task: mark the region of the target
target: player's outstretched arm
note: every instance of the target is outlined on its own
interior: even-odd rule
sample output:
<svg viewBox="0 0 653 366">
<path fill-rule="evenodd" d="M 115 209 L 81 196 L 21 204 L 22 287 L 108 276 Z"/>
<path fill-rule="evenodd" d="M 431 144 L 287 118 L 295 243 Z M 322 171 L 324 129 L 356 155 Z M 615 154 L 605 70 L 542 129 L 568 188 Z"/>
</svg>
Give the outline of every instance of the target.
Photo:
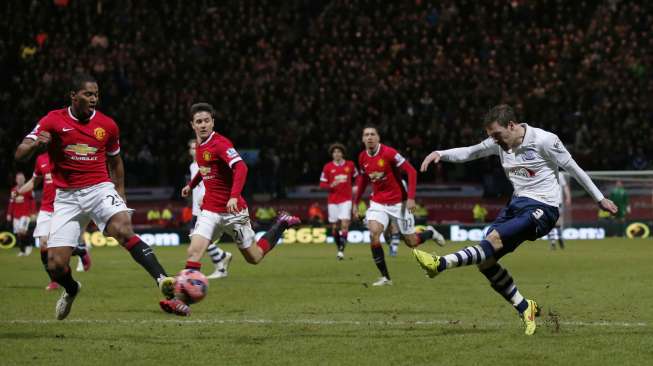
<svg viewBox="0 0 653 366">
<path fill-rule="evenodd" d="M 47 147 L 51 140 L 51 136 L 49 132 L 45 131 L 40 131 L 35 140 L 32 138 L 24 138 L 20 145 L 17 148 L 15 155 L 15 159 L 22 162 L 26 161 L 32 157 L 36 153 L 41 153 L 45 151 Z"/>
<path fill-rule="evenodd" d="M 436 164 L 441 161 L 456 163 L 461 163 L 493 155 L 499 154 L 500 148 L 494 141 L 492 138 L 488 138 L 480 143 L 472 146 L 462 147 L 439 151 L 434 151 L 425 158 L 420 168 L 423 173 L 428 169 L 428 165 L 432 163 Z"/>
</svg>

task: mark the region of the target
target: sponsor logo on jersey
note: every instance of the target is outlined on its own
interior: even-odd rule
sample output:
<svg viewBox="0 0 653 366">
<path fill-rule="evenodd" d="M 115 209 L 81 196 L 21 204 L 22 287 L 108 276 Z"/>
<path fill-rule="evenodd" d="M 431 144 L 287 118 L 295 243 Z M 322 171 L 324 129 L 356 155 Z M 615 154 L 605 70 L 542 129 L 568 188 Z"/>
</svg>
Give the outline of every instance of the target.
<svg viewBox="0 0 653 366">
<path fill-rule="evenodd" d="M 509 175 L 525 177 L 525 178 L 529 178 L 535 176 L 535 172 L 527 168 L 523 167 L 514 167 L 509 169 Z"/>
<path fill-rule="evenodd" d="M 106 132 L 103 128 L 99 127 L 98 127 L 94 129 L 94 135 L 97 140 L 100 141 L 104 140 L 106 136 Z"/>
<path fill-rule="evenodd" d="M 372 172 L 368 174 L 368 175 L 371 181 L 374 182 L 379 180 L 383 178 L 385 174 L 385 172 Z"/>
<path fill-rule="evenodd" d="M 210 173 L 211 172 L 211 168 L 210 167 L 206 167 L 202 166 L 203 167 L 199 167 L 199 171 L 202 176 L 204 176 Z"/>
<path fill-rule="evenodd" d="M 229 158 L 233 158 L 238 156 L 238 152 L 233 148 L 230 148 L 226 150 L 227 157 Z"/>
<path fill-rule="evenodd" d="M 76 144 L 72 145 L 69 145 L 65 147 L 64 151 L 68 152 L 73 153 L 80 156 L 86 156 L 91 155 L 96 153 L 98 149 L 87 144 Z"/>
<path fill-rule="evenodd" d="M 207 161 L 211 161 L 212 157 L 211 153 L 208 151 L 204 151 L 202 155 L 204 160 Z"/>
</svg>

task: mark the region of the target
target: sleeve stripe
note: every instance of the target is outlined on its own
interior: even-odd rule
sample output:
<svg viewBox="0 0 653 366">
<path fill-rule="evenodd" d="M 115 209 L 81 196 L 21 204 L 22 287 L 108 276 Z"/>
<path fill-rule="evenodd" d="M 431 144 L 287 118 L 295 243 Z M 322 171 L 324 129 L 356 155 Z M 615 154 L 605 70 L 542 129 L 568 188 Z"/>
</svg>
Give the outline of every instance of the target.
<svg viewBox="0 0 653 366">
<path fill-rule="evenodd" d="M 403 159 L 403 160 L 397 163 L 396 166 L 398 167 L 402 165 L 406 160 L 407 159 Z"/>
<path fill-rule="evenodd" d="M 30 134 L 24 137 L 30 139 L 37 141 L 35 140 L 37 140 L 37 136 L 34 134 Z"/>
<path fill-rule="evenodd" d="M 228 164 L 230 168 L 233 167 L 234 164 L 240 161 L 242 161 L 242 158 L 241 157 L 237 157 L 237 158 L 232 159 Z"/>
<path fill-rule="evenodd" d="M 325 178 L 321 178 L 320 181 L 323 182 L 327 182 L 329 181 Z"/>
<path fill-rule="evenodd" d="M 119 154 L 120 152 L 120 147 L 118 147 L 115 151 L 111 152 L 107 152 L 107 155 L 111 156 L 115 156 Z"/>
</svg>

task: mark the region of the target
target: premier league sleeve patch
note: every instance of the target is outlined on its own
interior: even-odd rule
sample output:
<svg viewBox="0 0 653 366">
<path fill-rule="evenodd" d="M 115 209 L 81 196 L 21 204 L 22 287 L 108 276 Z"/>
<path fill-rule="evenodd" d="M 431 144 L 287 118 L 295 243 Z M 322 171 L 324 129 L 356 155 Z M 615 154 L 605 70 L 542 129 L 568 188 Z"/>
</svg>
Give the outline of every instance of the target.
<svg viewBox="0 0 653 366">
<path fill-rule="evenodd" d="M 226 150 L 226 154 L 228 158 L 232 158 L 237 157 L 239 156 L 238 152 L 234 149 L 236 148 L 230 148 Z"/>
</svg>

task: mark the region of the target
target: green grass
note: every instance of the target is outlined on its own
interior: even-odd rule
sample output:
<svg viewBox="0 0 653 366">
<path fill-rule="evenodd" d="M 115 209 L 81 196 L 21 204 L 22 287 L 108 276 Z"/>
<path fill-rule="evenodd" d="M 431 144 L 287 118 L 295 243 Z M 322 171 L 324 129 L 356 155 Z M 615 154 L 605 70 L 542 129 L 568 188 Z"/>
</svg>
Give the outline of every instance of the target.
<svg viewBox="0 0 653 366">
<path fill-rule="evenodd" d="M 514 310 L 488 286 L 486 279 L 472 267 L 453 270 L 433 280 L 424 277 L 406 247 L 402 247 L 398 258 L 387 258 L 395 286 L 379 288 L 369 286 L 378 275 L 367 245 L 349 245 L 345 262 L 336 262 L 334 246 L 297 244 L 277 247 L 259 266 L 249 265 L 235 252 L 229 278 L 212 281 L 207 299 L 194 306 L 191 318 L 177 318 L 161 312 L 157 303 L 159 296 L 150 278 L 119 248 L 98 248 L 93 251 L 94 263 L 91 272 L 74 275 L 85 285 L 67 320 L 54 321 L 54 306 L 59 294 L 45 292 L 46 279 L 36 253 L 27 258 L 17 258 L 15 250 L 0 250 L 0 340 L 2 344 L 1 365 L 93 364 L 98 365 L 174 364 L 213 365 L 473 365 L 481 364 L 526 365 L 641 365 L 653 363 L 653 293 L 651 289 L 653 240 L 615 240 L 571 242 L 566 251 L 549 251 L 545 242 L 528 243 L 502 261 L 514 277 L 522 293 L 544 305 L 544 314 L 535 336 L 524 336 L 522 325 Z M 157 255 L 170 271 L 179 270 L 184 262 L 185 248 L 156 248 Z M 237 251 L 233 245 L 224 245 L 229 251 Z M 461 247 L 453 244 L 447 251 Z M 213 266 L 205 262 L 207 272 Z"/>
</svg>

